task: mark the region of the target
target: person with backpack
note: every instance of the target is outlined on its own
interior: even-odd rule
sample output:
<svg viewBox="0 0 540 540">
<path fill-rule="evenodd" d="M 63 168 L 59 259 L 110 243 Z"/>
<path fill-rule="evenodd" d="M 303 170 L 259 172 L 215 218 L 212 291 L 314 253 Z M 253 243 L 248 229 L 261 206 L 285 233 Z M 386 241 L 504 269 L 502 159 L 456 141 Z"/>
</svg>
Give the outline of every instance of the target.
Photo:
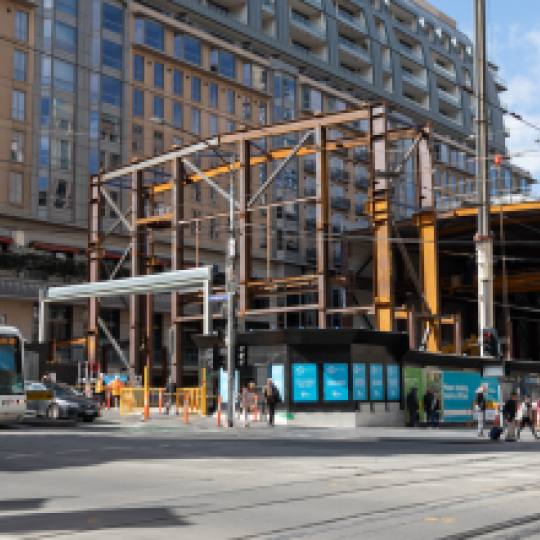
<svg viewBox="0 0 540 540">
<path fill-rule="evenodd" d="M 522 404 L 520 409 L 521 413 L 521 421 L 517 431 L 517 439 L 519 440 L 522 429 L 526 426 L 530 426 L 533 436 L 536 440 L 538 437 L 535 431 L 534 425 L 532 421 L 532 417 L 533 411 L 531 401 L 529 396 L 526 396 L 524 401 Z"/>
<path fill-rule="evenodd" d="M 478 427 L 478 436 L 481 437 L 483 436 L 485 416 L 486 404 L 485 396 L 485 392 L 487 385 L 484 383 L 480 385 L 480 386 L 476 392 L 475 399 L 475 410 L 477 415 Z"/>
<path fill-rule="evenodd" d="M 517 402 L 517 396 L 514 390 L 512 394 L 510 399 L 505 403 L 503 411 L 504 416 L 507 428 L 506 441 L 516 441 L 516 416 L 518 411 Z"/>
</svg>

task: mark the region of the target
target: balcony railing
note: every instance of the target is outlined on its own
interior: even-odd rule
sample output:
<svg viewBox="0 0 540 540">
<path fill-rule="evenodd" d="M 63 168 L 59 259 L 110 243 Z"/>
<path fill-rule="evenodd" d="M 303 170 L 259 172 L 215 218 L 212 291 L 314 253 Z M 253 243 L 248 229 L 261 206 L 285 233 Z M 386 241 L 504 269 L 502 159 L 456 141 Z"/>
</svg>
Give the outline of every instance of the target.
<svg viewBox="0 0 540 540">
<path fill-rule="evenodd" d="M 411 58 L 415 61 L 418 61 L 423 63 L 424 59 L 424 57 L 421 51 L 418 51 L 412 48 L 410 48 L 400 43 L 399 46 L 402 53 Z"/>
<path fill-rule="evenodd" d="M 436 62 L 434 62 L 434 66 L 436 71 L 454 81 L 456 80 L 456 73 L 440 65 Z"/>
<path fill-rule="evenodd" d="M 423 89 L 427 89 L 427 79 L 424 77 L 421 78 L 406 71 L 402 70 L 402 79 L 414 85 Z"/>
<path fill-rule="evenodd" d="M 303 168 L 304 172 L 308 173 L 315 174 L 316 170 L 316 166 L 315 161 L 307 160 L 306 161 L 305 159 Z"/>
<path fill-rule="evenodd" d="M 371 63 L 371 58 L 370 53 L 360 46 L 350 42 L 347 40 L 339 37 L 339 46 L 343 49 L 350 53 L 367 61 L 367 62 Z"/>
<path fill-rule="evenodd" d="M 366 213 L 364 203 L 357 203 L 355 207 L 355 211 L 356 215 L 363 215 Z"/>
<path fill-rule="evenodd" d="M 356 178 L 355 181 L 355 187 L 358 189 L 368 189 L 369 187 L 369 178 L 366 178 L 362 177 L 360 178 Z"/>
<path fill-rule="evenodd" d="M 438 90 L 439 92 L 439 96 L 443 98 L 445 100 L 456 106 L 461 107 L 461 96 L 455 96 L 446 91 L 439 88 Z"/>
<path fill-rule="evenodd" d="M 366 149 L 356 148 L 354 151 L 353 158 L 354 160 L 359 161 L 365 163 L 370 163 L 370 160 L 369 153 Z"/>
<path fill-rule="evenodd" d="M 324 39 L 326 38 L 326 31 L 310 21 L 302 17 L 293 11 L 292 11 L 290 16 L 290 20 L 297 25 L 298 25 L 304 29 L 315 35 L 319 38 Z"/>
<path fill-rule="evenodd" d="M 355 17 L 349 13 L 341 9 L 337 5 L 336 10 L 336 16 L 338 20 L 343 22 L 354 27 L 354 28 L 366 33 L 367 33 L 367 28 L 365 22 L 361 19 Z"/>
<path fill-rule="evenodd" d="M 504 90 L 505 92 L 508 88 L 507 82 L 499 75 L 491 70 L 491 75 L 493 78 L 496 85 L 499 90 Z"/>
<path fill-rule="evenodd" d="M 344 211 L 348 212 L 350 209 L 350 200 L 343 197 L 341 197 L 333 196 L 331 200 L 331 205 L 332 209 Z"/>
</svg>

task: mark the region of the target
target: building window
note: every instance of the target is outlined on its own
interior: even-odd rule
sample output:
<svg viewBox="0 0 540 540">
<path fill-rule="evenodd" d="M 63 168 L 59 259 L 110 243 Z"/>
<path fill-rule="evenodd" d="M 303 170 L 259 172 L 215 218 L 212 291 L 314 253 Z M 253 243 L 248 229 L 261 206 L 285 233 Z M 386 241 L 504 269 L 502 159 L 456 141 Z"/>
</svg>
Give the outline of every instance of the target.
<svg viewBox="0 0 540 540">
<path fill-rule="evenodd" d="M 70 210 L 72 207 L 72 182 L 65 180 L 53 180 L 54 205 L 55 209 L 62 210 Z"/>
<path fill-rule="evenodd" d="M 231 133 L 235 131 L 235 122 L 231 121 L 227 121 L 227 132 Z"/>
<path fill-rule="evenodd" d="M 190 226 L 191 228 L 191 236 L 195 236 L 197 232 L 197 229 L 200 234 L 201 228 L 201 221 L 200 220 L 196 221 L 192 221 Z M 192 210 L 192 218 L 195 219 L 201 216 L 201 212 L 197 210 Z"/>
<path fill-rule="evenodd" d="M 210 115 L 210 137 L 214 136 L 218 134 L 218 117 L 215 115 Z"/>
<path fill-rule="evenodd" d="M 178 128 L 182 128 L 182 105 L 178 103 L 174 103 L 173 110 L 173 118 L 174 126 Z"/>
<path fill-rule="evenodd" d="M 59 131 L 73 131 L 74 127 L 74 104 L 57 98 L 56 97 L 53 102 L 54 128 Z"/>
<path fill-rule="evenodd" d="M 143 92 L 138 90 L 133 90 L 133 102 L 132 106 L 133 110 L 133 114 L 134 116 L 143 117 Z"/>
<path fill-rule="evenodd" d="M 9 202 L 12 204 L 16 204 L 20 205 L 23 204 L 23 174 L 18 172 L 10 172 L 9 183 Z"/>
<path fill-rule="evenodd" d="M 235 113 L 235 94 L 233 90 L 227 90 L 227 111 L 230 115 Z"/>
<path fill-rule="evenodd" d="M 121 143 L 121 118 L 108 114 L 103 113 L 101 116 L 101 133 L 100 140 L 115 143 Z"/>
<path fill-rule="evenodd" d="M 50 126 L 50 97 L 44 95 L 41 99 L 41 126 L 46 127 Z"/>
<path fill-rule="evenodd" d="M 247 86 L 251 86 L 251 64 L 244 63 L 243 66 L 242 72 L 243 78 L 243 84 Z"/>
<path fill-rule="evenodd" d="M 174 87 L 173 90 L 175 95 L 181 96 L 182 94 L 182 86 L 183 74 L 182 72 L 178 70 L 174 70 L 174 78 L 173 83 Z"/>
<path fill-rule="evenodd" d="M 21 163 L 24 162 L 24 133 L 16 131 L 13 131 L 12 134 L 12 158 L 11 156 L 12 161 Z"/>
<path fill-rule="evenodd" d="M 77 0 L 56 0 L 56 9 L 74 17 L 77 17 Z"/>
<path fill-rule="evenodd" d="M 164 136 L 163 132 L 158 131 L 154 131 L 153 136 L 153 149 L 154 155 L 162 153 L 164 150 Z"/>
<path fill-rule="evenodd" d="M 102 78 L 102 102 L 110 104 L 116 106 L 121 107 L 122 99 L 122 82 L 116 79 L 103 75 Z"/>
<path fill-rule="evenodd" d="M 15 13 L 15 38 L 22 41 L 28 41 L 28 13 L 21 11 L 17 10 Z"/>
<path fill-rule="evenodd" d="M 72 144 L 70 141 L 60 140 L 54 140 L 52 147 L 52 166 L 60 169 L 66 171 L 72 170 Z"/>
<path fill-rule="evenodd" d="M 132 125 L 132 148 L 133 152 L 142 153 L 144 148 L 143 127 L 136 125 Z"/>
<path fill-rule="evenodd" d="M 52 20 L 49 18 L 44 18 L 43 25 L 43 43 L 44 47 L 48 49 L 51 47 L 52 43 Z"/>
<path fill-rule="evenodd" d="M 135 43 L 141 43 L 162 51 L 164 50 L 164 30 L 162 26 L 149 20 L 135 19 L 134 38 Z"/>
<path fill-rule="evenodd" d="M 89 151 L 89 170 L 90 174 L 95 174 L 98 172 L 99 168 L 99 159 L 98 152 L 97 148 L 91 148 Z"/>
<path fill-rule="evenodd" d="M 40 138 L 40 146 L 39 165 L 43 167 L 49 165 L 49 137 L 43 134 Z"/>
<path fill-rule="evenodd" d="M 201 43 L 198 41 L 188 36 L 184 36 L 184 60 L 200 66 L 201 64 Z"/>
<path fill-rule="evenodd" d="M 218 85 L 214 83 L 210 83 L 209 86 L 209 103 L 210 107 L 214 108 L 218 108 Z"/>
<path fill-rule="evenodd" d="M 259 124 L 264 125 L 267 123 L 267 108 L 266 103 L 259 102 Z"/>
<path fill-rule="evenodd" d="M 90 138 L 94 140 L 98 140 L 99 128 L 99 113 L 96 111 L 91 111 L 90 114 Z"/>
<path fill-rule="evenodd" d="M 144 58 L 139 55 L 134 55 L 133 68 L 133 77 L 135 81 L 144 82 Z"/>
<path fill-rule="evenodd" d="M 13 90 L 12 95 L 12 119 L 19 121 L 24 122 L 25 118 L 25 93 L 17 90 Z"/>
<path fill-rule="evenodd" d="M 154 62 L 154 87 L 161 89 L 165 88 L 164 87 L 164 66 L 163 64 L 158 62 Z"/>
<path fill-rule="evenodd" d="M 200 135 L 201 131 L 201 111 L 196 109 L 192 109 L 191 112 L 191 132 L 196 135 Z"/>
<path fill-rule="evenodd" d="M 217 206 L 218 202 L 218 194 L 217 190 L 213 187 L 210 187 L 210 196 L 211 204 L 215 206 Z"/>
<path fill-rule="evenodd" d="M 163 98 L 160 98 L 156 96 L 154 96 L 154 100 L 153 115 L 156 118 L 163 118 L 164 113 L 163 109 L 164 105 L 164 101 Z"/>
<path fill-rule="evenodd" d="M 243 103 L 242 114 L 243 118 L 249 120 L 251 117 L 251 100 L 249 97 L 245 97 Z"/>
<path fill-rule="evenodd" d="M 121 165 L 121 156 L 115 153 L 104 151 L 100 151 L 100 169 L 107 170 L 117 167 Z"/>
<path fill-rule="evenodd" d="M 38 209 L 39 217 L 47 217 L 47 206 L 48 202 L 47 201 L 48 197 L 49 181 L 48 177 L 39 177 L 38 186 Z"/>
<path fill-rule="evenodd" d="M 119 34 L 121 35 L 123 32 L 123 13 L 122 9 L 116 6 L 111 5 L 107 3 L 103 3 L 103 28 Z"/>
<path fill-rule="evenodd" d="M 202 199 L 201 194 L 201 186 L 200 181 L 196 183 L 192 184 L 191 195 L 191 200 L 194 202 L 200 203 Z"/>
<path fill-rule="evenodd" d="M 55 46 L 62 50 L 71 54 L 76 54 L 77 38 L 77 29 L 67 24 L 56 21 L 55 26 Z"/>
<path fill-rule="evenodd" d="M 123 49 L 121 45 L 111 41 L 105 39 L 101 41 L 103 45 L 102 50 L 102 62 L 104 66 L 107 66 L 118 70 L 122 70 Z"/>
<path fill-rule="evenodd" d="M 26 81 L 27 59 L 27 53 L 15 50 L 14 53 L 14 78 L 21 81 Z"/>
<path fill-rule="evenodd" d="M 174 36 L 174 54 L 175 58 L 181 59 L 182 57 L 182 35 L 178 34 Z"/>
<path fill-rule="evenodd" d="M 64 90 L 71 92 L 75 92 L 75 69 L 74 65 L 60 60 L 55 59 L 53 67 L 53 83 L 55 87 Z"/>
<path fill-rule="evenodd" d="M 211 71 L 216 72 L 224 76 L 234 79 L 235 77 L 235 57 L 228 53 L 214 49 L 210 52 L 210 67 Z"/>
<path fill-rule="evenodd" d="M 99 101 L 99 94 L 100 82 L 99 74 L 95 73 L 91 73 L 90 76 L 90 96 L 91 102 L 95 103 Z"/>
<path fill-rule="evenodd" d="M 210 235 L 211 239 L 217 240 L 219 237 L 219 232 L 217 223 L 217 219 L 213 218 L 210 221 Z"/>
<path fill-rule="evenodd" d="M 174 136 L 173 139 L 173 146 L 181 147 L 182 145 L 182 139 L 176 136 Z"/>
<path fill-rule="evenodd" d="M 91 61 L 93 66 L 98 67 L 100 66 L 100 57 L 101 39 L 97 36 L 93 36 L 91 42 Z"/>
<path fill-rule="evenodd" d="M 201 100 L 201 79 L 198 77 L 193 76 L 192 78 L 191 89 L 191 99 L 194 101 L 200 102 Z"/>
</svg>

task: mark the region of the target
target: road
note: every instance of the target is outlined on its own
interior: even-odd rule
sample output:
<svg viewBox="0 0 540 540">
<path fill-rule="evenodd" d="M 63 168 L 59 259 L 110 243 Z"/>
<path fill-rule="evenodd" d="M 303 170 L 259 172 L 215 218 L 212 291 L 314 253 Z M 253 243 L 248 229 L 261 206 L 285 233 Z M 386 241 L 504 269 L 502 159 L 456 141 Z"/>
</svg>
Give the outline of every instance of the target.
<svg viewBox="0 0 540 540">
<path fill-rule="evenodd" d="M 179 420 L 146 423 L 120 422 L 112 416 L 93 425 L 65 428 L 20 427 L 0 429 L 0 539 L 60 538 L 82 539 L 249 538 L 379 539 L 416 538 L 540 538 L 540 511 L 538 501 L 540 478 L 540 444 L 527 435 L 522 443 L 494 443 L 478 440 L 473 433 L 411 430 L 336 430 L 258 427 L 218 430 L 210 422 L 183 426 Z"/>
</svg>

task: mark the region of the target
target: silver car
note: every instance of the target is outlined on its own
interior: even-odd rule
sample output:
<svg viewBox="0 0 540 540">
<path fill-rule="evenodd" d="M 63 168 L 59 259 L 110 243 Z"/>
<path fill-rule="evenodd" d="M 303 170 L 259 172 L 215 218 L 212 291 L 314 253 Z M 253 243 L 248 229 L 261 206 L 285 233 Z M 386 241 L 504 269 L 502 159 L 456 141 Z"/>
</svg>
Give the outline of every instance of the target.
<svg viewBox="0 0 540 540">
<path fill-rule="evenodd" d="M 100 409 L 98 404 L 94 401 L 85 397 L 82 393 L 67 385 L 60 383 L 45 383 L 36 382 L 25 384 L 25 391 L 46 391 L 53 392 L 54 396 L 53 400 L 35 400 L 27 399 L 27 412 L 33 413 L 37 416 L 45 416 L 52 419 L 69 418 L 73 418 L 91 422 L 99 415 Z"/>
</svg>

